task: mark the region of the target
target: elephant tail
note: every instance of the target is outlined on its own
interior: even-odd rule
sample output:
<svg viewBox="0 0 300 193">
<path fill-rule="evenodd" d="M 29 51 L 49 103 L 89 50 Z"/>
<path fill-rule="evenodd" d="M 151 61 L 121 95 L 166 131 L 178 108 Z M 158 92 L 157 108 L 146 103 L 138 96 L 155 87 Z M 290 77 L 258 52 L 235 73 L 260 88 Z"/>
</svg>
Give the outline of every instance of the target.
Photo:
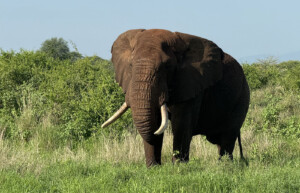
<svg viewBox="0 0 300 193">
<path fill-rule="evenodd" d="M 238 137 L 238 141 L 240 152 L 241 159 L 244 159 L 242 147 L 241 140 L 241 136 L 239 133 Z"/>
</svg>

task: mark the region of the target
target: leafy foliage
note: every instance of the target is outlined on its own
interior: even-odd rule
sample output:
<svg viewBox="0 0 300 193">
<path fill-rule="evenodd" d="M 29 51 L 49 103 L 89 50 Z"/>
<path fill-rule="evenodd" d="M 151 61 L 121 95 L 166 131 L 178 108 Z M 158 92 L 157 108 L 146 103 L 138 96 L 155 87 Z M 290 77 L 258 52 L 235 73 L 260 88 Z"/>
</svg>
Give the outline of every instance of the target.
<svg viewBox="0 0 300 193">
<path fill-rule="evenodd" d="M 280 85 L 289 90 L 300 90 L 300 61 L 291 61 L 280 63 L 281 64 L 267 62 L 261 59 L 261 63 L 247 64 L 243 64 L 243 68 L 251 90 L 259 89 L 265 87 L 269 85 Z"/>
<path fill-rule="evenodd" d="M 43 130 L 50 130 L 54 138 L 62 139 L 63 141 L 73 139 L 80 140 L 90 136 L 98 131 L 101 123 L 119 107 L 125 99 L 118 85 L 114 82 L 112 64 L 97 57 L 89 57 L 73 61 L 56 59 L 43 52 L 38 52 L 22 51 L 18 53 L 2 51 L 0 57 L 0 71 L 1 75 L 0 80 L 0 128 L 6 129 L 5 136 L 11 138 L 30 140 L 40 130 L 44 127 L 49 127 Z M 113 131 L 120 134 L 132 122 L 126 115 L 123 120 L 116 124 L 118 129 Z M 48 125 L 44 124 L 48 121 Z"/>
</svg>

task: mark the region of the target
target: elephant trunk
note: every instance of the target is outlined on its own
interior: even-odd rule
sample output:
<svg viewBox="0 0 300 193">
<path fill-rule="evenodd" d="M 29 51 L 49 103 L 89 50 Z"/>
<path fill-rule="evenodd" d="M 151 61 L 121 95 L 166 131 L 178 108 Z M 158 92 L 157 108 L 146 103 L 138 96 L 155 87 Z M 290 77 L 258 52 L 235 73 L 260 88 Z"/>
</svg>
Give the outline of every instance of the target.
<svg viewBox="0 0 300 193">
<path fill-rule="evenodd" d="M 137 129 L 145 141 L 150 142 L 154 139 L 154 132 L 160 127 L 162 118 L 166 120 L 166 116 L 162 117 L 160 111 L 161 103 L 165 102 L 165 96 L 164 91 L 160 89 L 154 69 L 144 63 L 139 65 L 134 65 L 132 73 L 133 74 L 131 82 L 130 97 L 130 101 L 132 112 L 133 120 Z M 164 121 L 164 124 L 156 134 L 161 134 L 165 128 L 165 123 L 168 121 Z M 163 108 L 166 109 L 165 105 Z"/>
</svg>

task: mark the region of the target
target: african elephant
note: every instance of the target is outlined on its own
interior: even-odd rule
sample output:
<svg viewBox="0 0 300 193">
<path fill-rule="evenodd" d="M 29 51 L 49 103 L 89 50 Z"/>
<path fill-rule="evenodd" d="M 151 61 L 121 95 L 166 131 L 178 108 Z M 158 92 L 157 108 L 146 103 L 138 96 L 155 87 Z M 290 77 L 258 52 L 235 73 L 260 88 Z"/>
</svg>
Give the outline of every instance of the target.
<svg viewBox="0 0 300 193">
<path fill-rule="evenodd" d="M 192 136 L 199 134 L 206 136 L 207 140 L 218 146 L 220 157 L 227 153 L 231 157 L 237 137 L 239 142 L 241 158 L 243 155 L 240 136 L 240 130 L 248 110 L 249 102 L 249 88 L 242 68 L 234 58 L 224 52 L 213 42 L 203 38 L 178 32 L 174 33 L 166 30 L 156 29 L 146 30 L 142 29 L 128 30 L 120 35 L 113 44 L 111 51 L 112 59 L 115 69 L 115 77 L 125 94 L 125 101 L 121 108 L 107 121 L 101 126 L 104 127 L 113 122 L 129 108 L 131 108 L 134 123 L 143 140 L 147 167 L 161 163 L 161 152 L 163 140 L 163 132 L 167 128 L 168 120 L 171 120 L 172 130 L 174 136 L 173 143 L 173 162 L 187 162 L 189 158 L 189 149 Z"/>
</svg>

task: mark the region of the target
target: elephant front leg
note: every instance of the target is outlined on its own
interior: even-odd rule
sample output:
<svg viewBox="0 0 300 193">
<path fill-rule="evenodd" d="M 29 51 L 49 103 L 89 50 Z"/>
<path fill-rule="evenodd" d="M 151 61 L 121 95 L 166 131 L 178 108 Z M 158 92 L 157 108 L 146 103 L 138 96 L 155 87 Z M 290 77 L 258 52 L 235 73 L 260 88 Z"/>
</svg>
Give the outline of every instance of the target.
<svg viewBox="0 0 300 193">
<path fill-rule="evenodd" d="M 195 120 L 196 115 L 194 113 L 193 108 L 194 110 L 193 105 L 195 105 L 196 104 L 191 101 L 187 103 L 177 104 L 177 105 L 170 108 L 172 116 L 171 118 L 173 135 L 174 135 L 173 142 L 173 155 L 172 159 L 173 163 L 176 162 L 188 162 L 189 160 L 189 155 L 190 145 L 192 137 L 192 130 L 194 126 L 196 121 Z"/>
<path fill-rule="evenodd" d="M 170 107 L 170 110 L 172 115 L 171 119 L 172 125 L 172 129 L 174 137 L 173 142 L 173 155 L 172 159 L 173 163 L 178 161 L 181 162 L 188 162 L 189 160 L 189 153 L 191 140 L 193 135 L 192 131 L 196 128 L 198 124 L 200 108 L 202 99 L 202 95 L 199 95 L 199 96 L 193 99 Z"/>
<path fill-rule="evenodd" d="M 173 152 L 172 161 L 173 163 L 180 162 L 188 162 L 189 160 L 189 156 L 190 144 L 192 136 L 191 135 L 187 133 L 181 132 L 178 131 L 176 135 L 174 135 L 173 148 Z M 181 134 L 181 135 L 179 134 L 180 132 Z"/>
<path fill-rule="evenodd" d="M 161 163 L 161 153 L 163 141 L 163 133 L 162 135 L 156 136 L 155 137 L 153 141 L 151 142 L 150 143 L 145 140 L 143 140 L 145 153 L 146 161 L 147 168 L 148 167 L 154 166 L 156 165 L 160 165 Z"/>
</svg>

